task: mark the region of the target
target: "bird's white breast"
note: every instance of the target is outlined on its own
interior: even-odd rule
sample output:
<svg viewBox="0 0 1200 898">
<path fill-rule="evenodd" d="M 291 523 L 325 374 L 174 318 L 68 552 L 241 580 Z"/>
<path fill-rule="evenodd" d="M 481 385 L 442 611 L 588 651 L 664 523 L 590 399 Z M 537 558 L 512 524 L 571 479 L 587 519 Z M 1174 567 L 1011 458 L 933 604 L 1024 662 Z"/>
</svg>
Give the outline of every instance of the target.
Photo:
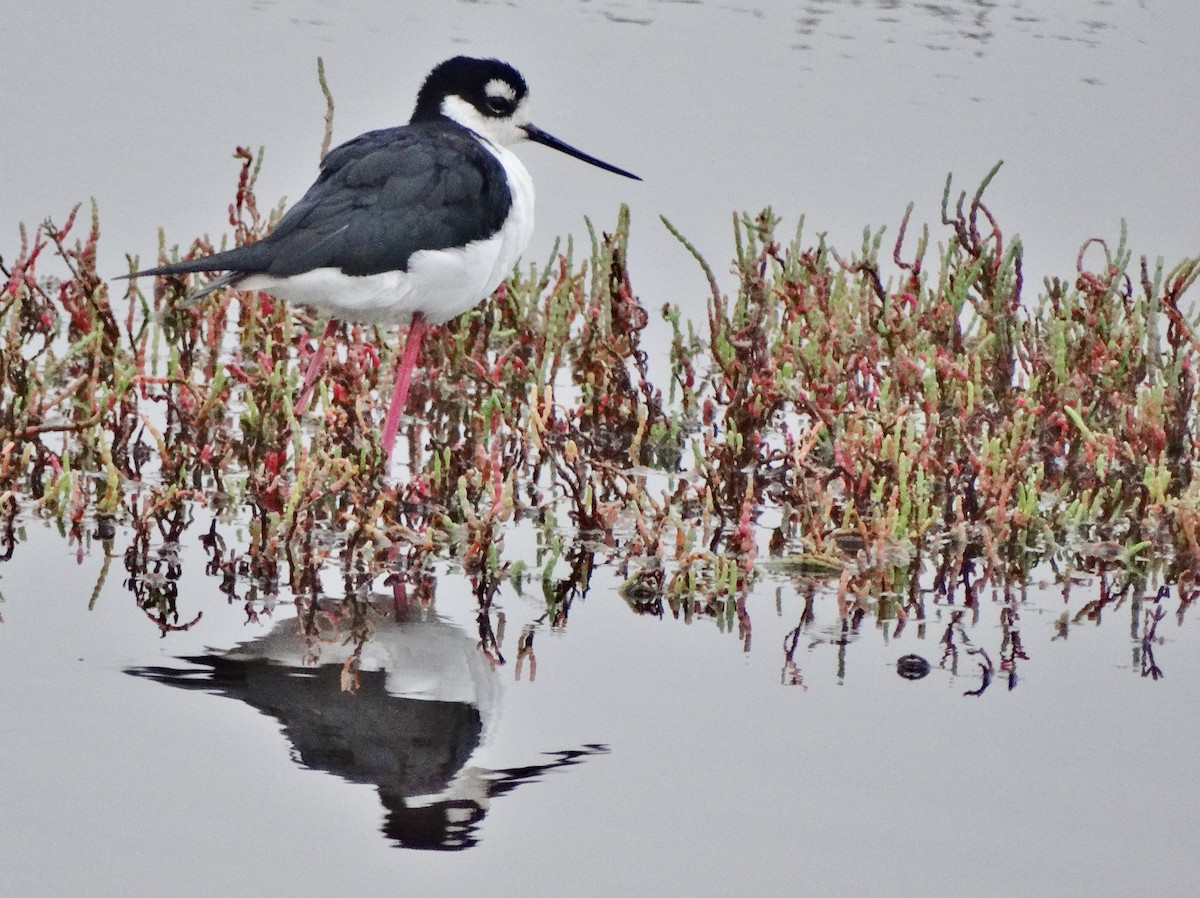
<svg viewBox="0 0 1200 898">
<path fill-rule="evenodd" d="M 267 292 L 288 302 L 307 306 L 320 314 L 348 322 L 371 324 L 402 324 L 418 311 L 433 325 L 453 319 L 488 298 L 513 269 L 531 239 L 534 220 L 534 191 L 531 177 L 516 155 L 506 148 L 483 140 L 483 146 L 499 160 L 505 171 L 511 194 L 511 208 L 501 228 L 490 237 L 455 248 L 416 251 L 409 259 L 408 270 L 360 276 L 349 275 L 329 266 L 282 279 L 263 274 L 251 275 L 239 284 L 240 288 Z"/>
</svg>

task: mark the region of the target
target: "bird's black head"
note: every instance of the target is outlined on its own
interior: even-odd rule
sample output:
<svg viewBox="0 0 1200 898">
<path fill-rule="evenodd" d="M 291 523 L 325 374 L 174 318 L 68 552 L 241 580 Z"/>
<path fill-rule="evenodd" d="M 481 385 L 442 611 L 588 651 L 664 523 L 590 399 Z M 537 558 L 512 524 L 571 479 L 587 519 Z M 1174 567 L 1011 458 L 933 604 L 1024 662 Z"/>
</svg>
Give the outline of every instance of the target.
<svg viewBox="0 0 1200 898">
<path fill-rule="evenodd" d="M 528 89 L 523 77 L 514 67 L 495 59 L 481 59 L 459 56 L 443 62 L 432 70 L 419 91 L 412 122 L 449 119 L 494 144 L 502 146 L 528 139 L 542 144 L 613 173 L 640 180 L 638 176 L 597 159 L 567 144 L 535 126 L 530 122 Z"/>
<path fill-rule="evenodd" d="M 439 64 L 428 75 L 418 94 L 416 106 L 412 117 L 413 121 L 426 120 L 447 115 L 446 101 L 453 98 L 474 108 L 480 116 L 490 119 L 511 119 L 528 92 L 525 80 L 515 68 L 499 60 L 458 56 Z"/>
</svg>

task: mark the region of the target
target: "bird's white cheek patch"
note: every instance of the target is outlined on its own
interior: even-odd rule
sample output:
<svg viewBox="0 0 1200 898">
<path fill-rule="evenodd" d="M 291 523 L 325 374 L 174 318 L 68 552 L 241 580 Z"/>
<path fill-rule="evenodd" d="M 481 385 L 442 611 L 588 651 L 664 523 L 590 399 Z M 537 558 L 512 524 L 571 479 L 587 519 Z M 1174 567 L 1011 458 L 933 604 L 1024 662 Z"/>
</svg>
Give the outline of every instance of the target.
<svg viewBox="0 0 1200 898">
<path fill-rule="evenodd" d="M 486 96 L 503 98 L 512 101 L 516 99 L 516 92 L 512 85 L 500 78 L 496 78 L 489 81 L 485 86 L 484 91 Z"/>
</svg>

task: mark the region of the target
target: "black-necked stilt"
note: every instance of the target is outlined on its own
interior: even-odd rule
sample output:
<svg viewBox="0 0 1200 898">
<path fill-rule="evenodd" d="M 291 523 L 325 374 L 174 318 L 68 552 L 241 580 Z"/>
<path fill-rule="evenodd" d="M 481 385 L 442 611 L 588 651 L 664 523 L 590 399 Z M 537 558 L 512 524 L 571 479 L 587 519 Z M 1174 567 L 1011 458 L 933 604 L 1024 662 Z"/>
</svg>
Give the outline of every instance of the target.
<svg viewBox="0 0 1200 898">
<path fill-rule="evenodd" d="M 302 413 L 323 363 L 326 344 L 338 320 L 374 324 L 411 322 L 381 438 L 386 458 L 390 456 L 424 330 L 460 315 L 490 296 L 513 268 L 532 235 L 534 192 L 529 172 L 506 146 L 527 138 L 614 173 L 638 180 L 637 176 L 569 146 L 529 122 L 527 83 L 515 68 L 498 60 L 455 57 L 435 67 L 422 85 L 409 125 L 368 132 L 328 152 L 317 180 L 264 240 L 209 256 L 146 269 L 131 275 L 169 275 L 200 272 L 226 272 L 194 295 L 198 298 L 226 286 L 264 291 L 332 318 L 307 370 L 296 407 Z"/>
</svg>

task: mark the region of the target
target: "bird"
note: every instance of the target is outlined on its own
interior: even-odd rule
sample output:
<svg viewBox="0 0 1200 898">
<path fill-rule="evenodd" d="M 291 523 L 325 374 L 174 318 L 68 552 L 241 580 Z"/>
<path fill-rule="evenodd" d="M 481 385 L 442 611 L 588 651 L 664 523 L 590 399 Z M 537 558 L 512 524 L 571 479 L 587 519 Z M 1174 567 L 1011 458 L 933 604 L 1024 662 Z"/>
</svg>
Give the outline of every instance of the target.
<svg viewBox="0 0 1200 898">
<path fill-rule="evenodd" d="M 435 66 L 423 81 L 408 125 L 369 131 L 329 151 L 322 160 L 318 178 L 264 239 L 225 251 L 133 272 L 125 277 L 221 273 L 191 296 L 193 301 L 225 287 L 263 292 L 330 317 L 307 369 L 294 408 L 301 415 L 324 365 L 326 348 L 340 322 L 409 325 L 379 443 L 388 463 L 423 336 L 429 327 L 449 322 L 487 299 L 513 269 L 533 235 L 534 191 L 531 176 L 509 146 L 528 139 L 620 176 L 641 181 L 639 176 L 580 151 L 531 123 L 529 89 L 523 76 L 511 65 L 498 59 L 457 56 Z"/>
</svg>

